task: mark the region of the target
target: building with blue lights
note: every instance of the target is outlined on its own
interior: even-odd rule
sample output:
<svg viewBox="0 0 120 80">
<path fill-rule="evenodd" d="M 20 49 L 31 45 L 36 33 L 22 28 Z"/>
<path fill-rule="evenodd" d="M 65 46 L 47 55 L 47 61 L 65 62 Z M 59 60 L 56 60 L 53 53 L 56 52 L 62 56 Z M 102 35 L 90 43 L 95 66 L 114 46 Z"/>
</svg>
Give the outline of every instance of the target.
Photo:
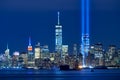
<svg viewBox="0 0 120 80">
<path fill-rule="evenodd" d="M 88 55 L 90 42 L 89 39 L 89 0 L 81 0 L 81 13 L 82 23 L 81 24 L 82 28 L 81 41 L 81 52 L 83 57 L 83 61 L 82 62 L 83 66 L 84 66 L 88 65 L 86 63 L 86 59 Z"/>
<path fill-rule="evenodd" d="M 31 37 L 29 37 L 29 41 L 28 50 L 28 60 L 31 61 L 32 61 L 33 54 L 32 49 L 31 41 Z"/>
<path fill-rule="evenodd" d="M 33 62 L 34 57 L 33 50 L 31 43 L 31 37 L 29 37 L 29 41 L 28 50 L 28 65 L 33 66 L 34 62 L 33 64 L 34 60 Z"/>
</svg>

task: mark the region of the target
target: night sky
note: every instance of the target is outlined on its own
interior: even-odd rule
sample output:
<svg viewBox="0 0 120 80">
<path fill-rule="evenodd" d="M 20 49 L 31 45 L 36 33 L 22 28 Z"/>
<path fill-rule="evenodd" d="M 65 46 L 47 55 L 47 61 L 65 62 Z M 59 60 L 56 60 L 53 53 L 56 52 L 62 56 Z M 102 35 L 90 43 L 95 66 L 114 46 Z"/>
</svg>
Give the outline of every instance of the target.
<svg viewBox="0 0 120 80">
<path fill-rule="evenodd" d="M 55 26 L 57 23 L 57 11 L 60 11 L 60 22 L 63 27 L 63 44 L 68 44 L 70 48 L 70 50 L 72 50 L 73 44 L 76 43 L 80 46 L 81 38 L 81 5 L 80 0 L 0 0 L 0 53 L 3 53 L 6 48 L 6 44 L 8 43 L 12 54 L 13 51 L 27 51 L 28 42 L 28 38 L 30 35 L 32 39 L 32 43 L 33 47 L 38 42 L 40 42 L 42 46 L 43 45 L 49 45 L 50 51 L 54 51 L 55 40 Z M 99 42 L 103 43 L 104 47 L 106 47 L 110 44 L 114 44 L 118 47 L 120 47 L 120 0 L 90 0 L 90 43 L 93 44 Z"/>
</svg>

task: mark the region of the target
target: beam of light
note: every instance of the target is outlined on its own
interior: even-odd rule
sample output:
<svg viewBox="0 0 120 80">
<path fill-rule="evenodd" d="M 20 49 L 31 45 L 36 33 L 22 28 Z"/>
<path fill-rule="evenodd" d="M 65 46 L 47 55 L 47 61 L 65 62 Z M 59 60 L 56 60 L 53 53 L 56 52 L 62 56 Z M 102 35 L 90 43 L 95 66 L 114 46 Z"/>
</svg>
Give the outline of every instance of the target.
<svg viewBox="0 0 120 80">
<path fill-rule="evenodd" d="M 82 41 L 81 46 L 81 52 L 83 57 L 82 58 L 82 65 L 85 66 L 86 66 L 86 58 L 88 54 L 89 48 L 89 2 L 90 4 L 89 0 L 81 0 L 81 17 L 82 19 L 81 24 L 82 30 L 82 34 L 81 41 L 82 39 L 81 43 Z"/>
<path fill-rule="evenodd" d="M 86 64 L 84 62 L 84 38 L 83 40 L 84 33 L 85 21 L 85 12 L 84 7 L 85 9 L 84 5 L 85 7 L 85 1 L 83 0 L 81 0 L 81 12 L 82 24 L 81 22 L 82 29 L 82 33 L 81 37 L 82 35 L 81 40 L 82 40 L 81 44 L 82 42 L 81 47 L 81 53 L 83 57 L 82 61 L 82 65 Z"/>
<path fill-rule="evenodd" d="M 86 32 L 89 37 L 89 0 L 86 0 L 86 29 L 87 31 Z"/>
<path fill-rule="evenodd" d="M 81 0 L 82 2 L 81 3 L 83 4 L 81 4 L 82 16 L 81 14 L 82 20 L 82 35 L 84 35 L 84 31 L 85 23 L 85 12 L 84 8 L 85 4 L 85 0 Z"/>
</svg>

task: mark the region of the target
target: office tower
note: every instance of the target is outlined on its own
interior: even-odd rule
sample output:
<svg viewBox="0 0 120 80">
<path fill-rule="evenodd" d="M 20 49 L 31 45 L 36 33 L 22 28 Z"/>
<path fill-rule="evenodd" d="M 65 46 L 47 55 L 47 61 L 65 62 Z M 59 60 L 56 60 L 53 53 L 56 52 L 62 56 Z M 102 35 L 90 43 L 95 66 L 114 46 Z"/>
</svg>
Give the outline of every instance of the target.
<svg viewBox="0 0 120 80">
<path fill-rule="evenodd" d="M 41 55 L 42 53 L 41 58 L 45 59 L 46 58 L 50 58 L 49 50 L 48 45 L 44 45 L 43 47 L 42 45 L 41 51 Z"/>
<path fill-rule="evenodd" d="M 28 59 L 27 66 L 29 67 L 33 67 L 34 65 L 34 55 L 32 49 L 33 51 L 31 43 L 31 37 L 29 37 L 29 41 L 28 50 Z"/>
<path fill-rule="evenodd" d="M 95 58 L 101 58 L 103 54 L 103 45 L 100 43 L 98 43 L 94 45 L 94 52 Z"/>
<path fill-rule="evenodd" d="M 106 63 L 108 63 L 108 65 L 115 65 L 117 61 L 118 62 L 117 60 L 119 60 L 117 59 L 118 58 L 117 48 L 116 48 L 116 45 L 109 45 L 109 48 L 107 52 L 107 56 L 106 56 Z M 108 63 L 108 62 L 110 62 Z M 110 64 L 109 63 L 110 63 Z"/>
<path fill-rule="evenodd" d="M 38 44 L 35 46 L 35 59 L 37 59 L 41 58 L 41 54 L 40 43 L 36 43 Z"/>
<path fill-rule="evenodd" d="M 20 55 L 21 60 L 22 58 L 22 63 L 24 67 L 26 67 L 28 63 L 28 53 L 26 52 L 21 52 Z"/>
<path fill-rule="evenodd" d="M 67 56 L 68 54 L 68 45 L 62 45 L 62 56 Z"/>
<path fill-rule="evenodd" d="M 109 59 L 110 60 L 112 60 L 114 57 L 116 53 L 116 46 L 114 45 L 109 45 L 108 53 Z"/>
<path fill-rule="evenodd" d="M 66 56 L 68 56 L 68 45 L 62 45 L 62 59 L 63 63 L 66 63 Z"/>
<path fill-rule="evenodd" d="M 38 67 L 41 65 L 41 52 L 40 43 L 38 42 L 36 46 L 35 44 L 35 50 L 34 48 L 35 52 L 35 66 Z"/>
<path fill-rule="evenodd" d="M 16 51 L 13 53 L 12 61 L 12 65 L 13 67 L 17 67 L 18 65 L 19 53 L 20 52 Z"/>
<path fill-rule="evenodd" d="M 58 12 L 58 23 L 55 27 L 55 50 L 59 55 L 60 53 L 61 58 L 62 56 L 62 26 L 60 24 L 60 19 L 59 18 L 60 12 Z"/>
<path fill-rule="evenodd" d="M 103 47 L 102 43 L 98 43 L 94 45 L 94 55 L 96 67 L 97 66 L 103 65 L 104 54 Z"/>
<path fill-rule="evenodd" d="M 5 61 L 4 62 L 5 66 L 10 67 L 10 61 L 11 63 L 10 59 L 10 56 L 9 51 L 10 51 L 8 47 L 8 43 L 7 46 L 7 47 L 5 51 L 4 57 Z"/>
<path fill-rule="evenodd" d="M 83 66 L 86 66 L 86 59 L 88 55 L 89 47 L 90 43 L 89 42 L 89 0 L 81 0 L 81 12 L 82 24 L 81 22 L 82 26 L 81 24 L 82 28 L 82 32 L 81 37 L 82 35 L 81 40 L 81 52 L 83 60 L 82 61 Z"/>
<path fill-rule="evenodd" d="M 73 55 L 77 57 L 77 44 L 74 44 L 73 47 Z"/>
<path fill-rule="evenodd" d="M 28 61 L 33 61 L 33 57 L 35 57 L 33 55 L 31 42 L 31 37 L 29 37 L 29 41 L 28 50 Z"/>
</svg>

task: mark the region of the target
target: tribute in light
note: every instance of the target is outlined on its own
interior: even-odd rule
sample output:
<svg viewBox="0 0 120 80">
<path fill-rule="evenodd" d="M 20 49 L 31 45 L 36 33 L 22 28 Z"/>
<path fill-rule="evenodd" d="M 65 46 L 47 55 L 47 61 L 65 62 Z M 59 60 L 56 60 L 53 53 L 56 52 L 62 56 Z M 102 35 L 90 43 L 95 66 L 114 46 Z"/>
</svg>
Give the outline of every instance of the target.
<svg viewBox="0 0 120 80">
<path fill-rule="evenodd" d="M 89 44 L 89 0 L 81 0 L 81 12 L 82 24 L 81 22 L 82 26 L 81 24 L 82 28 L 82 32 L 81 43 L 81 52 L 83 56 L 82 64 L 83 66 L 87 66 L 86 61 L 86 57 L 88 56 L 89 46 L 90 42 Z"/>
</svg>

